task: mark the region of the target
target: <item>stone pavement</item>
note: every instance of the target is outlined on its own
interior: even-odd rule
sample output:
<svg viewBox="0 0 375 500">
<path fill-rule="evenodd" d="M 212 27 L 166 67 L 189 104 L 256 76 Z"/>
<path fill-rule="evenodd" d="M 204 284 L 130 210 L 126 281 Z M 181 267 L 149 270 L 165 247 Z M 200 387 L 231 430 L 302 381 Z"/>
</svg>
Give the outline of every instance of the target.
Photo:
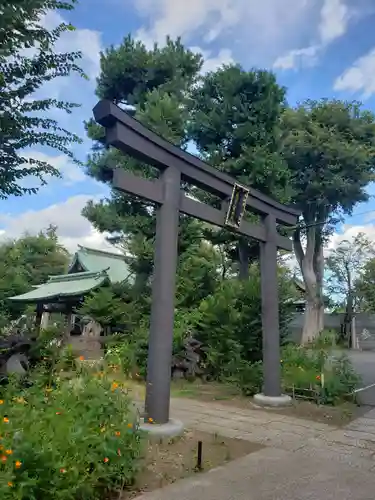
<svg viewBox="0 0 375 500">
<path fill-rule="evenodd" d="M 185 399 L 172 399 L 171 410 L 172 417 L 183 420 L 187 428 L 192 428 L 229 437 L 238 438 L 263 444 L 267 447 L 212 471 L 183 480 L 165 488 L 139 496 L 138 500 L 189 500 L 270 500 L 373 500 L 375 496 L 375 409 L 343 428 L 338 429 L 328 425 L 281 415 L 271 410 L 267 411 L 235 408 L 214 403 L 208 403 Z"/>
</svg>

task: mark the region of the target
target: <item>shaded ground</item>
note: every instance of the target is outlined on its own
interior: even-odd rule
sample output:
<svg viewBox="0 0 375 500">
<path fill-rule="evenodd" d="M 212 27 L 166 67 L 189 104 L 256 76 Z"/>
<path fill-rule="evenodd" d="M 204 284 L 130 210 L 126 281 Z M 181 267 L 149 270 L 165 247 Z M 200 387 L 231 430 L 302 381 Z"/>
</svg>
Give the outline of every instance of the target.
<svg viewBox="0 0 375 500">
<path fill-rule="evenodd" d="M 139 475 L 136 484 L 132 490 L 124 492 L 120 498 L 125 499 L 133 498 L 143 492 L 152 491 L 172 483 L 179 479 L 185 478 L 200 472 L 196 470 L 197 462 L 197 453 L 198 441 L 202 441 L 202 473 L 231 461 L 264 448 L 261 444 L 239 439 L 233 439 L 198 431 L 188 431 L 180 438 L 162 442 L 148 442 L 142 466 L 142 470 Z"/>
<path fill-rule="evenodd" d="M 243 397 L 235 387 L 222 384 L 180 382 L 172 384 L 172 397 L 179 397 L 190 398 L 201 401 L 213 402 L 216 401 L 223 405 L 254 410 L 257 411 L 261 410 L 254 405 L 251 398 Z M 292 406 L 287 408 L 280 408 L 268 410 L 282 415 L 311 420 L 328 424 L 337 427 L 345 425 L 354 419 L 362 415 L 368 408 L 360 408 L 356 405 L 351 403 L 345 403 L 339 406 L 334 407 L 328 406 L 317 406 L 316 404 L 305 401 L 296 400 Z M 261 411 L 265 411 L 262 407 Z"/>
</svg>

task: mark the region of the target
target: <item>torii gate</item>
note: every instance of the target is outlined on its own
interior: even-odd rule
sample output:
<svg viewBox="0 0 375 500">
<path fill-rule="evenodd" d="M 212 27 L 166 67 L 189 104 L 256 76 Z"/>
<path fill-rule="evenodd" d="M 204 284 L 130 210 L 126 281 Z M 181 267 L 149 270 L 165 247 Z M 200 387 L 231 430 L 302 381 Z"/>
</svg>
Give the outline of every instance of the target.
<svg viewBox="0 0 375 500">
<path fill-rule="evenodd" d="M 159 169 L 161 174 L 157 180 L 148 180 L 131 174 L 120 168 L 114 168 L 112 180 L 114 188 L 155 203 L 157 207 L 157 217 L 153 272 L 151 318 L 149 340 L 146 397 L 145 407 L 146 415 L 145 420 L 152 418 L 155 423 L 163 424 L 169 421 L 171 365 L 174 316 L 174 304 L 178 233 L 180 212 L 220 227 L 229 227 L 234 233 L 256 239 L 260 243 L 264 382 L 264 395 L 273 399 L 281 398 L 280 346 L 277 274 L 277 248 L 292 251 L 292 241 L 277 232 L 277 223 L 286 226 L 292 226 L 296 224 L 300 212 L 294 208 L 288 207 L 253 189 L 236 183 L 234 179 L 168 142 L 147 128 L 112 102 L 102 99 L 93 109 L 95 120 L 106 129 L 105 143 Z M 223 201 L 221 211 L 187 197 L 181 189 L 181 181 L 185 181 L 220 197 Z M 262 217 L 262 223 L 252 224 L 242 218 L 246 207 Z"/>
</svg>

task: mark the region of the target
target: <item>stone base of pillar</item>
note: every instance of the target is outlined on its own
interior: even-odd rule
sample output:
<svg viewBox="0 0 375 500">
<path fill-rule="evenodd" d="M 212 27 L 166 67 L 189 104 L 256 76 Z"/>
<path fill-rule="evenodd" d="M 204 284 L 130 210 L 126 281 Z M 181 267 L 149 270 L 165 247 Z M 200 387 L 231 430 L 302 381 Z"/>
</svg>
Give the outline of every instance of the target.
<svg viewBox="0 0 375 500">
<path fill-rule="evenodd" d="M 139 428 L 143 431 L 148 433 L 151 439 L 154 438 L 159 439 L 176 437 L 182 435 L 184 431 L 184 426 L 182 422 L 178 420 L 170 419 L 167 423 L 163 424 L 159 424 L 147 423 L 141 422 Z"/>
<path fill-rule="evenodd" d="M 253 400 L 255 405 L 262 407 L 274 408 L 291 406 L 292 402 L 292 398 L 290 396 L 283 394 L 277 397 L 267 396 L 261 393 L 254 395 Z"/>
</svg>

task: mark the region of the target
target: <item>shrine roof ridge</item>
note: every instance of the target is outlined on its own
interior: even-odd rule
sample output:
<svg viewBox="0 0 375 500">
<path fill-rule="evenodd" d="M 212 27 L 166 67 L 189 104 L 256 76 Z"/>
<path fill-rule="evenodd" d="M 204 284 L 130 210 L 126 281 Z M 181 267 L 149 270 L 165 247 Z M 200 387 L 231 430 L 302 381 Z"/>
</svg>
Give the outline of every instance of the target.
<svg viewBox="0 0 375 500">
<path fill-rule="evenodd" d="M 95 120 L 106 129 L 107 143 L 116 147 L 137 158 L 150 163 L 161 170 L 172 164 L 178 167 L 185 179 L 195 181 L 196 185 L 201 186 L 205 189 L 228 196 L 233 188 L 235 181 L 228 175 L 209 165 L 197 157 L 183 150 L 164 139 L 152 131 L 112 102 L 108 100 L 101 100 L 96 105 L 93 110 Z M 277 220 L 286 225 L 294 225 L 301 212 L 295 207 L 284 205 L 253 188 L 245 186 L 249 191 L 247 205 L 260 213 L 275 213 Z M 175 157 L 173 163 L 171 157 Z"/>
</svg>

